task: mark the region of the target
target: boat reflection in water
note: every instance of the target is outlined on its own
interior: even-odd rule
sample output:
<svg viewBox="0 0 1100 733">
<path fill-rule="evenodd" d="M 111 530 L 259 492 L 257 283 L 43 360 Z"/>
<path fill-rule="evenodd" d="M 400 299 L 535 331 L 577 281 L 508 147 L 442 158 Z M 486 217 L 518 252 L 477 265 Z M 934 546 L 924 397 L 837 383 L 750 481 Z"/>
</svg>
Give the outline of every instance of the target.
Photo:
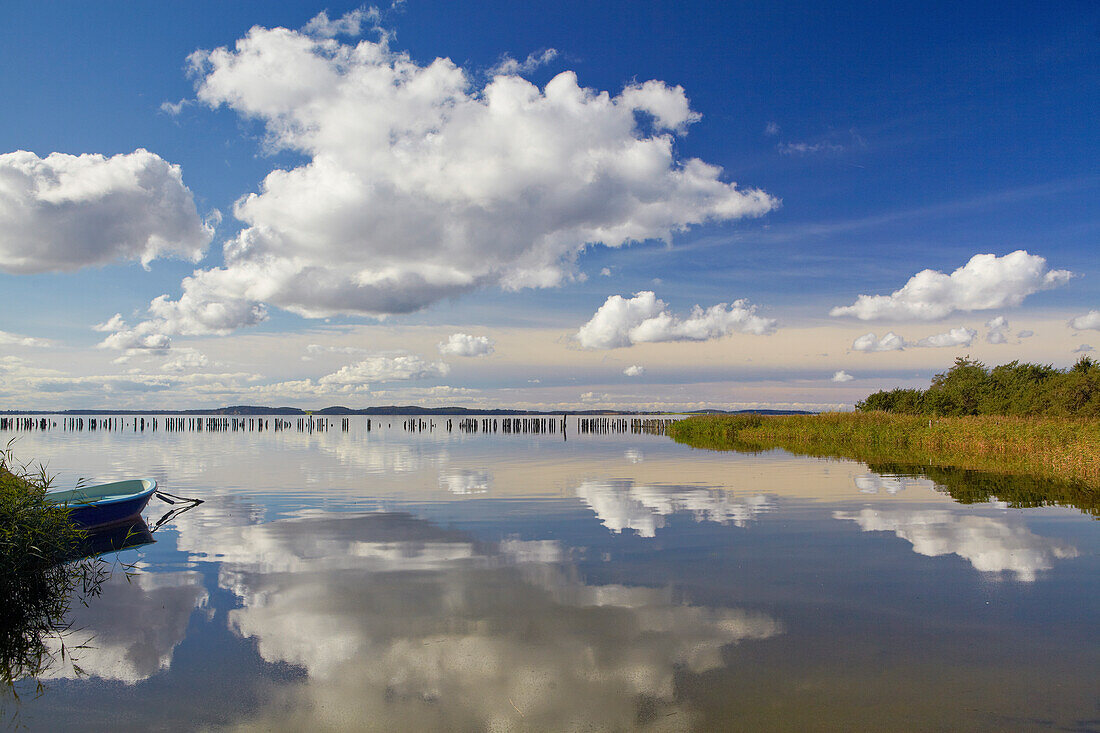
<svg viewBox="0 0 1100 733">
<path fill-rule="evenodd" d="M 89 530 L 69 560 L 95 557 L 151 544 L 156 541 L 150 528 L 143 517 L 139 516 L 129 521 L 115 524 L 105 527 Z"/>
</svg>

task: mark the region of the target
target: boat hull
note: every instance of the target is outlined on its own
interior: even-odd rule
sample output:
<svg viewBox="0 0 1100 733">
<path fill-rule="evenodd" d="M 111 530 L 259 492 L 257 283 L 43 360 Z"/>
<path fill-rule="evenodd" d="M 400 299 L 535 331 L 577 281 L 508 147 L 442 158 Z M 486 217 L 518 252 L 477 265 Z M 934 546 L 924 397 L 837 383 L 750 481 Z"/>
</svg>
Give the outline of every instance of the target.
<svg viewBox="0 0 1100 733">
<path fill-rule="evenodd" d="M 71 522 L 85 528 L 92 527 L 98 527 L 125 522 L 140 517 L 150 498 L 149 494 L 124 501 L 103 505 L 71 506 L 69 517 Z"/>
<path fill-rule="evenodd" d="M 70 521 L 83 528 L 102 527 L 131 521 L 140 516 L 152 495 L 156 492 L 156 481 L 152 479 L 136 479 L 60 492 L 51 492 L 46 495 L 48 500 L 57 505 L 68 508 Z"/>
</svg>

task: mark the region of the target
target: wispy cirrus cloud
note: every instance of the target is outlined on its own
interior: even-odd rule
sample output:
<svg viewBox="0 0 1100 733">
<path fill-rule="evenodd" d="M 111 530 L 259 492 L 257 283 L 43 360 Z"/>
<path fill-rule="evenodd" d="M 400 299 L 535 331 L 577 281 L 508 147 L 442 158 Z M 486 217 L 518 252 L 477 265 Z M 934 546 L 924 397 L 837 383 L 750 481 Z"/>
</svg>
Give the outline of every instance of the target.
<svg viewBox="0 0 1100 733">
<path fill-rule="evenodd" d="M 490 75 L 519 75 L 526 74 L 550 63 L 559 57 L 558 49 L 548 48 L 543 50 L 530 53 L 523 61 L 519 61 L 509 56 L 505 55 L 498 64 L 490 69 Z"/>
<path fill-rule="evenodd" d="M 377 23 L 380 19 L 380 13 L 377 8 L 359 8 L 351 11 L 336 19 L 329 19 L 327 12 L 323 10 L 310 20 L 302 29 L 303 34 L 324 38 L 333 38 L 339 35 L 352 36 L 358 36 L 362 31 L 364 23 L 368 22 Z"/>
<path fill-rule="evenodd" d="M 0 331 L 0 345 L 21 346 L 35 348 L 48 348 L 53 345 L 53 342 L 47 339 L 26 336 L 4 331 Z"/>
<path fill-rule="evenodd" d="M 844 151 L 845 147 L 836 143 L 822 142 L 817 143 L 795 142 L 782 142 L 777 145 L 778 152 L 783 155 L 808 155 L 818 153 L 839 153 Z"/>
</svg>

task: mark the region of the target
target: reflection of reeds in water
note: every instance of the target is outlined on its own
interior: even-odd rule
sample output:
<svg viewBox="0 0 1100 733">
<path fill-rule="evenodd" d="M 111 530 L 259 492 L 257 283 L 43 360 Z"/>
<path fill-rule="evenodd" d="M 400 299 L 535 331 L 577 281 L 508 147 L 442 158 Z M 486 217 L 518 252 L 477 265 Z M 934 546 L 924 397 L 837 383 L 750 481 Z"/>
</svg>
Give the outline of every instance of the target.
<svg viewBox="0 0 1100 733">
<path fill-rule="evenodd" d="M 110 570 L 107 563 L 99 559 L 80 558 L 87 534 L 69 523 L 67 510 L 47 503 L 44 498 L 51 481 L 42 468 L 32 471 L 13 460 L 10 445 L 0 453 L 0 679 L 9 693 L 15 695 L 14 684 L 23 679 L 37 677 L 55 661 L 55 653 L 68 656 L 75 647 L 66 645 L 69 628 L 65 619 L 74 600 L 83 603 L 97 595 Z M 62 643 L 51 646 L 49 640 Z"/>
<path fill-rule="evenodd" d="M 983 501 L 994 496 L 1020 507 L 1053 503 L 1072 505 L 1093 514 L 1100 514 L 1100 421 L 1086 419 L 979 416 L 941 418 L 895 415 L 877 412 L 786 416 L 728 415 L 691 417 L 669 427 L 669 434 L 679 442 L 702 448 L 751 452 L 779 448 L 798 454 L 852 459 L 883 467 L 889 473 L 925 474 L 942 485 L 959 501 Z"/>
</svg>

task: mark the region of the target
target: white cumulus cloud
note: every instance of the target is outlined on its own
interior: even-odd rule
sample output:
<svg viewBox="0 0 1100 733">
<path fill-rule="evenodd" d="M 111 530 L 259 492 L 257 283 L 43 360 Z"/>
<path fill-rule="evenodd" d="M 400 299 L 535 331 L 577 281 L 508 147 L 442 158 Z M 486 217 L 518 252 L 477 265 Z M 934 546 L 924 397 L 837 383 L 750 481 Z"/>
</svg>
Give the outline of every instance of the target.
<svg viewBox="0 0 1100 733">
<path fill-rule="evenodd" d="M 829 313 L 833 316 L 853 316 L 862 320 L 886 319 L 907 320 L 937 320 L 958 311 L 984 310 L 1019 305 L 1028 295 L 1066 283 L 1073 274 L 1065 270 L 1049 270 L 1045 258 L 1020 250 L 1000 257 L 990 254 L 975 254 L 967 264 L 949 274 L 929 269 L 917 273 L 900 289 L 889 295 L 860 295 L 853 305 L 833 308 Z"/>
<path fill-rule="evenodd" d="M 920 347 L 947 347 L 970 346 L 977 334 L 977 330 L 960 326 L 943 333 L 937 334 L 919 339 L 914 345 Z"/>
<path fill-rule="evenodd" d="M 1004 316 L 998 316 L 986 322 L 986 326 L 989 330 L 986 335 L 986 340 L 991 344 L 1002 344 L 1007 343 L 1008 336 L 1006 332 L 1009 328 L 1009 324 L 1007 320 Z"/>
<path fill-rule="evenodd" d="M 175 257 L 199 261 L 213 237 L 213 228 L 199 218 L 190 190 L 183 183 L 180 168 L 141 148 L 131 153 L 108 157 L 96 154 L 72 155 L 54 152 L 42 159 L 32 152 L 18 151 L 0 155 L 0 270 L 18 274 L 68 271 L 120 261 L 138 261 L 146 266 L 156 258 Z"/>
<path fill-rule="evenodd" d="M 306 158 L 300 166 L 271 171 L 257 191 L 238 200 L 233 213 L 246 227 L 224 246 L 224 267 L 202 270 L 185 280 L 178 309 L 168 300 L 159 307 L 171 315 L 160 326 L 183 323 L 206 303 L 230 303 L 231 328 L 255 322 L 262 303 L 312 318 L 343 314 L 380 315 L 411 312 L 448 297 L 484 287 L 551 287 L 577 276 L 575 260 L 582 250 L 599 242 L 612 248 L 647 239 L 667 239 L 693 225 L 762 215 L 779 205 L 768 193 L 723 181 L 722 169 L 698 159 L 677 157 L 675 139 L 696 118 L 683 89 L 656 80 L 628 86 L 619 94 L 582 87 L 573 71 L 561 72 L 541 89 L 515 74 L 498 75 L 484 84 L 445 57 L 421 66 L 407 54 L 391 50 L 386 39 L 346 44 L 330 37 L 331 23 L 319 19 L 308 32 L 254 27 L 232 47 L 196 51 L 190 58 L 200 102 L 212 108 L 226 107 L 265 126 L 267 149 L 291 151 Z"/>
<path fill-rule="evenodd" d="M 97 345 L 101 348 L 127 351 L 136 350 L 164 351 L 172 347 L 170 337 L 159 331 L 156 324 L 152 322 L 142 322 L 132 329 L 122 320 L 121 315 L 117 314 L 106 322 L 94 326 L 94 330 L 105 331 L 110 327 L 117 329 Z"/>
<path fill-rule="evenodd" d="M 640 365 L 630 365 L 623 370 L 623 375 L 632 377 L 637 376 L 643 375 L 645 371 L 645 367 Z"/>
<path fill-rule="evenodd" d="M 117 329 L 100 343 L 98 347 L 117 349 L 146 348 L 163 349 L 171 348 L 171 335 L 226 335 L 238 327 L 257 324 L 267 319 L 267 309 L 260 303 L 238 298 L 204 298 L 209 289 L 205 283 L 196 283 L 194 288 L 187 289 L 193 278 L 185 278 L 185 293 L 178 301 L 171 301 L 165 294 L 151 301 L 148 311 L 152 317 L 129 328 L 118 313 L 105 323 L 94 326 L 96 330 L 107 331 L 109 326 Z"/>
<path fill-rule="evenodd" d="M 720 303 L 704 310 L 697 304 L 685 319 L 668 312 L 667 304 L 656 297 L 653 291 L 641 291 L 628 299 L 618 295 L 610 296 L 587 323 L 577 331 L 575 338 L 582 347 L 589 349 L 610 349 L 646 342 L 689 341 L 703 341 L 719 338 L 737 332 L 761 335 L 773 333 L 776 329 L 776 320 L 756 315 L 757 307 L 746 300 L 736 300 L 732 304 Z"/>
<path fill-rule="evenodd" d="M 336 372 L 322 377 L 317 381 L 323 386 L 364 386 L 374 382 L 381 382 L 424 379 L 444 376 L 449 373 L 449 366 L 442 362 L 429 362 L 416 355 L 409 354 L 396 356 L 373 356 L 351 365 L 344 366 Z"/>
<path fill-rule="evenodd" d="M 874 332 L 865 334 L 855 339 L 851 347 L 852 351 L 873 352 L 900 351 L 906 348 L 918 347 L 923 348 L 927 347 L 934 348 L 969 346 L 977 335 L 977 331 L 963 326 L 959 326 L 948 331 L 924 337 L 914 342 L 908 341 L 898 334 L 892 331 L 887 332 L 880 340 Z"/>
<path fill-rule="evenodd" d="M 1100 330 L 1100 310 L 1090 310 L 1088 313 L 1071 319 L 1069 323 L 1070 327 L 1079 330 L 1084 330 L 1089 329 L 1096 330 Z"/>
<path fill-rule="evenodd" d="M 209 364 L 209 359 L 205 355 L 198 351 L 193 349 L 180 349 L 171 360 L 167 361 L 161 366 L 161 370 L 165 372 L 176 373 L 181 373 L 207 367 Z"/>
<path fill-rule="evenodd" d="M 880 340 L 874 332 L 865 334 L 855 339 L 851 347 L 852 351 L 871 352 L 898 351 L 905 349 L 906 344 L 905 340 L 900 336 L 892 331 L 885 334 Z"/>
<path fill-rule="evenodd" d="M 494 340 L 486 336 L 476 336 L 464 333 L 454 333 L 447 340 L 438 344 L 440 354 L 469 357 L 485 356 L 494 352 Z"/>
<path fill-rule="evenodd" d="M 855 377 L 843 370 L 839 370 L 832 377 L 831 381 L 838 383 L 843 383 L 853 381 Z"/>
<path fill-rule="evenodd" d="M 101 332 L 113 332 L 125 329 L 126 324 L 120 312 L 116 314 L 106 321 L 93 325 L 91 329 Z"/>
</svg>

